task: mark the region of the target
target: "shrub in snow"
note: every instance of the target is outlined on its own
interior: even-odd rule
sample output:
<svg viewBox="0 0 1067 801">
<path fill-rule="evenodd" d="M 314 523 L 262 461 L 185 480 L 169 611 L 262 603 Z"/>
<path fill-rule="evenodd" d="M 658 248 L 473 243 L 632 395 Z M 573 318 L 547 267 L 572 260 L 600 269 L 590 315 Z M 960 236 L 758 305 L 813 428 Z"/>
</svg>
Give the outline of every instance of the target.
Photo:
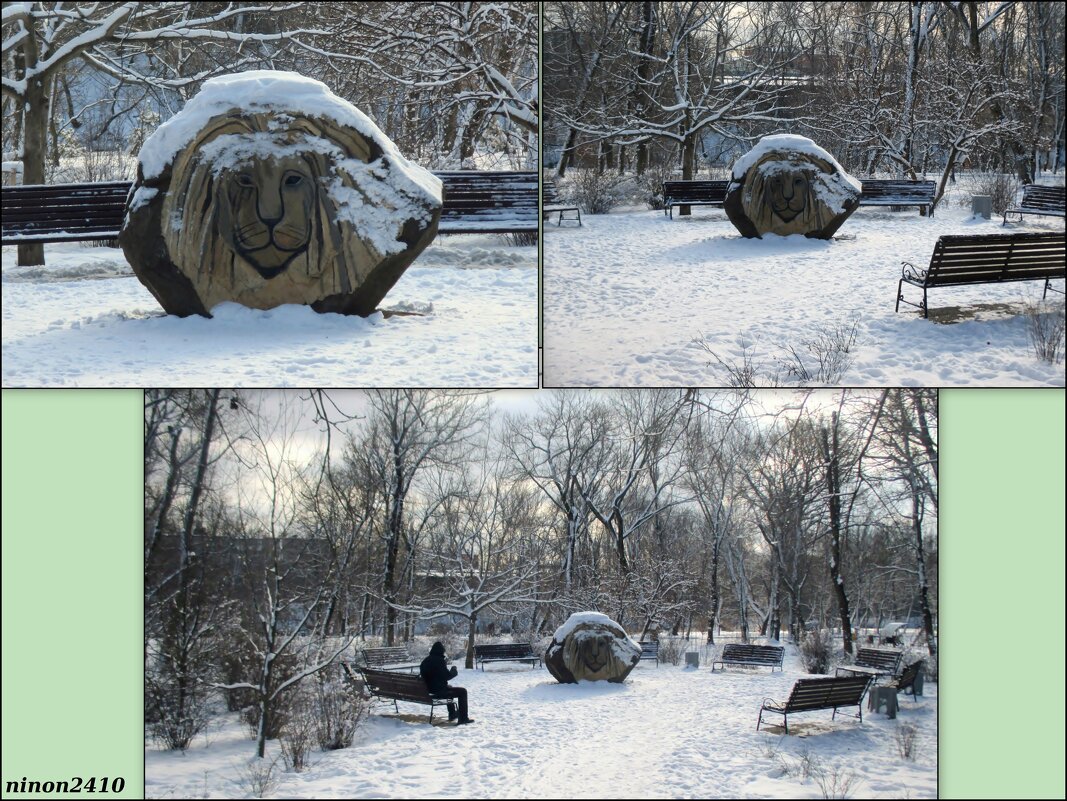
<svg viewBox="0 0 1067 801">
<path fill-rule="evenodd" d="M 182 111 L 157 129 L 145 142 L 139 154 L 138 174 L 119 241 L 137 276 L 170 314 L 209 316 L 210 309 L 224 300 L 263 309 L 291 303 L 311 305 L 316 311 L 369 315 L 414 259 L 435 237 L 441 206 L 441 182 L 433 174 L 407 161 L 371 120 L 320 82 L 290 72 L 254 71 L 210 79 Z"/>
<path fill-rule="evenodd" d="M 620 625 L 603 614 L 595 612 L 579 612 L 571 615 L 565 623 L 557 629 L 544 657 L 544 662 L 550 673 L 561 683 L 574 683 L 580 680 L 622 682 L 638 662 L 641 654 L 641 646 L 631 639 Z"/>
<path fill-rule="evenodd" d="M 1063 360 L 1065 331 L 1065 303 L 1042 301 L 1038 304 L 1027 303 L 1026 310 L 1028 335 L 1035 354 L 1040 359 L 1051 364 L 1058 364 Z"/>
<path fill-rule="evenodd" d="M 858 207 L 862 184 L 846 173 L 833 156 L 806 137 L 782 134 L 763 137 L 757 145 L 734 164 L 724 206 L 727 216 L 742 235 L 751 238 L 761 238 L 766 232 L 784 236 L 799 234 L 812 238 L 829 239 Z"/>
<path fill-rule="evenodd" d="M 619 202 L 618 191 L 621 181 L 620 177 L 598 172 L 594 169 L 577 169 L 572 172 L 571 191 L 573 198 L 584 211 L 591 214 L 602 214 L 610 212 Z"/>
<path fill-rule="evenodd" d="M 352 744 L 356 729 L 365 718 L 368 710 L 368 699 L 355 688 L 347 683 L 336 669 L 328 669 L 316 675 L 313 680 L 312 706 L 316 740 L 322 750 L 336 750 L 346 748 Z"/>
<path fill-rule="evenodd" d="M 800 647 L 800 653 L 804 666 L 808 673 L 817 674 L 825 674 L 829 672 L 832 653 L 832 638 L 826 630 L 816 629 L 812 631 L 805 631 L 802 635 Z"/>
</svg>

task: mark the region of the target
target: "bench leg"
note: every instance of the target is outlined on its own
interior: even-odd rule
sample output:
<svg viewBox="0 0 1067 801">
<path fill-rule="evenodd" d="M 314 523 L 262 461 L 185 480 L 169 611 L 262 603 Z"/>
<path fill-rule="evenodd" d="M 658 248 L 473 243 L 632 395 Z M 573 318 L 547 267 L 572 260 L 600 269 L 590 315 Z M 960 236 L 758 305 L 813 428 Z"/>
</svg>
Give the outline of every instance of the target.
<svg viewBox="0 0 1067 801">
<path fill-rule="evenodd" d="M 899 312 L 899 307 L 900 303 L 903 299 L 902 290 L 903 279 L 898 280 L 898 291 L 895 312 Z"/>
</svg>

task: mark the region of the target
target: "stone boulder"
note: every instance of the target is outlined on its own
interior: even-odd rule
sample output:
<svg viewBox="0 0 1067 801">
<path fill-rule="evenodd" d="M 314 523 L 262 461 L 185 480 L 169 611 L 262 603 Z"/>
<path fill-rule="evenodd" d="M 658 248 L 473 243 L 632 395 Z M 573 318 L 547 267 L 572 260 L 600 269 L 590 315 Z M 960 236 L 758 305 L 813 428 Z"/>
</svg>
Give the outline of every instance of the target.
<svg viewBox="0 0 1067 801">
<path fill-rule="evenodd" d="M 846 173 L 833 156 L 806 137 L 791 135 L 774 135 L 762 138 L 758 144 L 735 163 L 724 204 L 727 216 L 744 237 L 759 238 L 768 233 L 784 236 L 798 233 L 811 238 L 829 239 L 858 207 L 862 184 Z"/>
<path fill-rule="evenodd" d="M 574 613 L 555 633 L 544 657 L 544 663 L 551 674 L 559 683 L 575 683 L 580 680 L 605 680 L 621 684 L 639 660 L 641 653 L 640 645 L 628 637 L 620 625 L 604 615 L 596 612 Z"/>
<path fill-rule="evenodd" d="M 169 314 L 209 316 L 213 306 L 228 300 L 261 310 L 285 304 L 306 304 L 319 311 L 369 316 L 415 258 L 435 237 L 441 209 L 441 182 L 433 174 L 407 161 L 373 122 L 318 81 L 289 72 L 255 71 L 215 78 L 205 83 L 202 91 L 144 142 L 119 241 L 135 273 Z"/>
</svg>

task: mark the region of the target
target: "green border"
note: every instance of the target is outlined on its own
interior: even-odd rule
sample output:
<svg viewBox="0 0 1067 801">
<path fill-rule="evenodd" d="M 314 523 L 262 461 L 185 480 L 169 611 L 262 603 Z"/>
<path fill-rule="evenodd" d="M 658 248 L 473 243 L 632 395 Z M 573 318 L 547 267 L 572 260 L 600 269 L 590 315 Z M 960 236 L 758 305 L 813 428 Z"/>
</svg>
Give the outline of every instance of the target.
<svg viewBox="0 0 1067 801">
<path fill-rule="evenodd" d="M 1064 438 L 1065 394 L 1062 390 L 943 390 L 940 394 L 940 578 L 939 789 L 942 798 L 1064 798 L 1064 778 Z"/>
<path fill-rule="evenodd" d="M 140 538 L 143 483 L 138 435 L 143 407 L 140 391 L 3 390 L 2 733 L 3 780 L 123 775 L 128 784 L 120 797 L 137 798 L 143 793 L 142 679 L 140 657 L 142 622 Z M 939 765 L 941 797 L 1064 798 L 1064 728 L 1061 698 L 1064 681 L 1064 392 L 1060 390 L 950 390 L 941 392 L 940 628 L 941 632 Z"/>
<path fill-rule="evenodd" d="M 138 390 L 4 390 L 2 394 L 2 650 L 2 797 L 99 797 L 138 798 L 143 796 L 143 677 L 140 652 L 143 627 L 141 531 L 143 496 L 140 434 L 144 394 Z M 76 777 L 124 777 L 126 785 L 122 793 L 23 795 L 6 793 L 6 781 L 59 781 Z"/>
</svg>

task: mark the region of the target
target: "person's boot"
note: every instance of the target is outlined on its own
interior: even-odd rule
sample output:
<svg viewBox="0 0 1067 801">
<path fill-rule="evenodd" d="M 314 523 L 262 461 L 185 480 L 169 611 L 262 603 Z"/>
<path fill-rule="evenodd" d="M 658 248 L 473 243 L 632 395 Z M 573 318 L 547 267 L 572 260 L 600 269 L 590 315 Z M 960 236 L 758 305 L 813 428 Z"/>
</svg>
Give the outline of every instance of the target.
<svg viewBox="0 0 1067 801">
<path fill-rule="evenodd" d="M 472 723 L 475 721 L 474 720 L 468 717 L 466 718 L 460 718 L 458 721 L 457 725 L 468 724 Z"/>
<path fill-rule="evenodd" d="M 449 704 L 447 705 L 448 713 L 448 720 L 453 721 L 458 718 L 458 714 L 455 705 Z"/>
</svg>

